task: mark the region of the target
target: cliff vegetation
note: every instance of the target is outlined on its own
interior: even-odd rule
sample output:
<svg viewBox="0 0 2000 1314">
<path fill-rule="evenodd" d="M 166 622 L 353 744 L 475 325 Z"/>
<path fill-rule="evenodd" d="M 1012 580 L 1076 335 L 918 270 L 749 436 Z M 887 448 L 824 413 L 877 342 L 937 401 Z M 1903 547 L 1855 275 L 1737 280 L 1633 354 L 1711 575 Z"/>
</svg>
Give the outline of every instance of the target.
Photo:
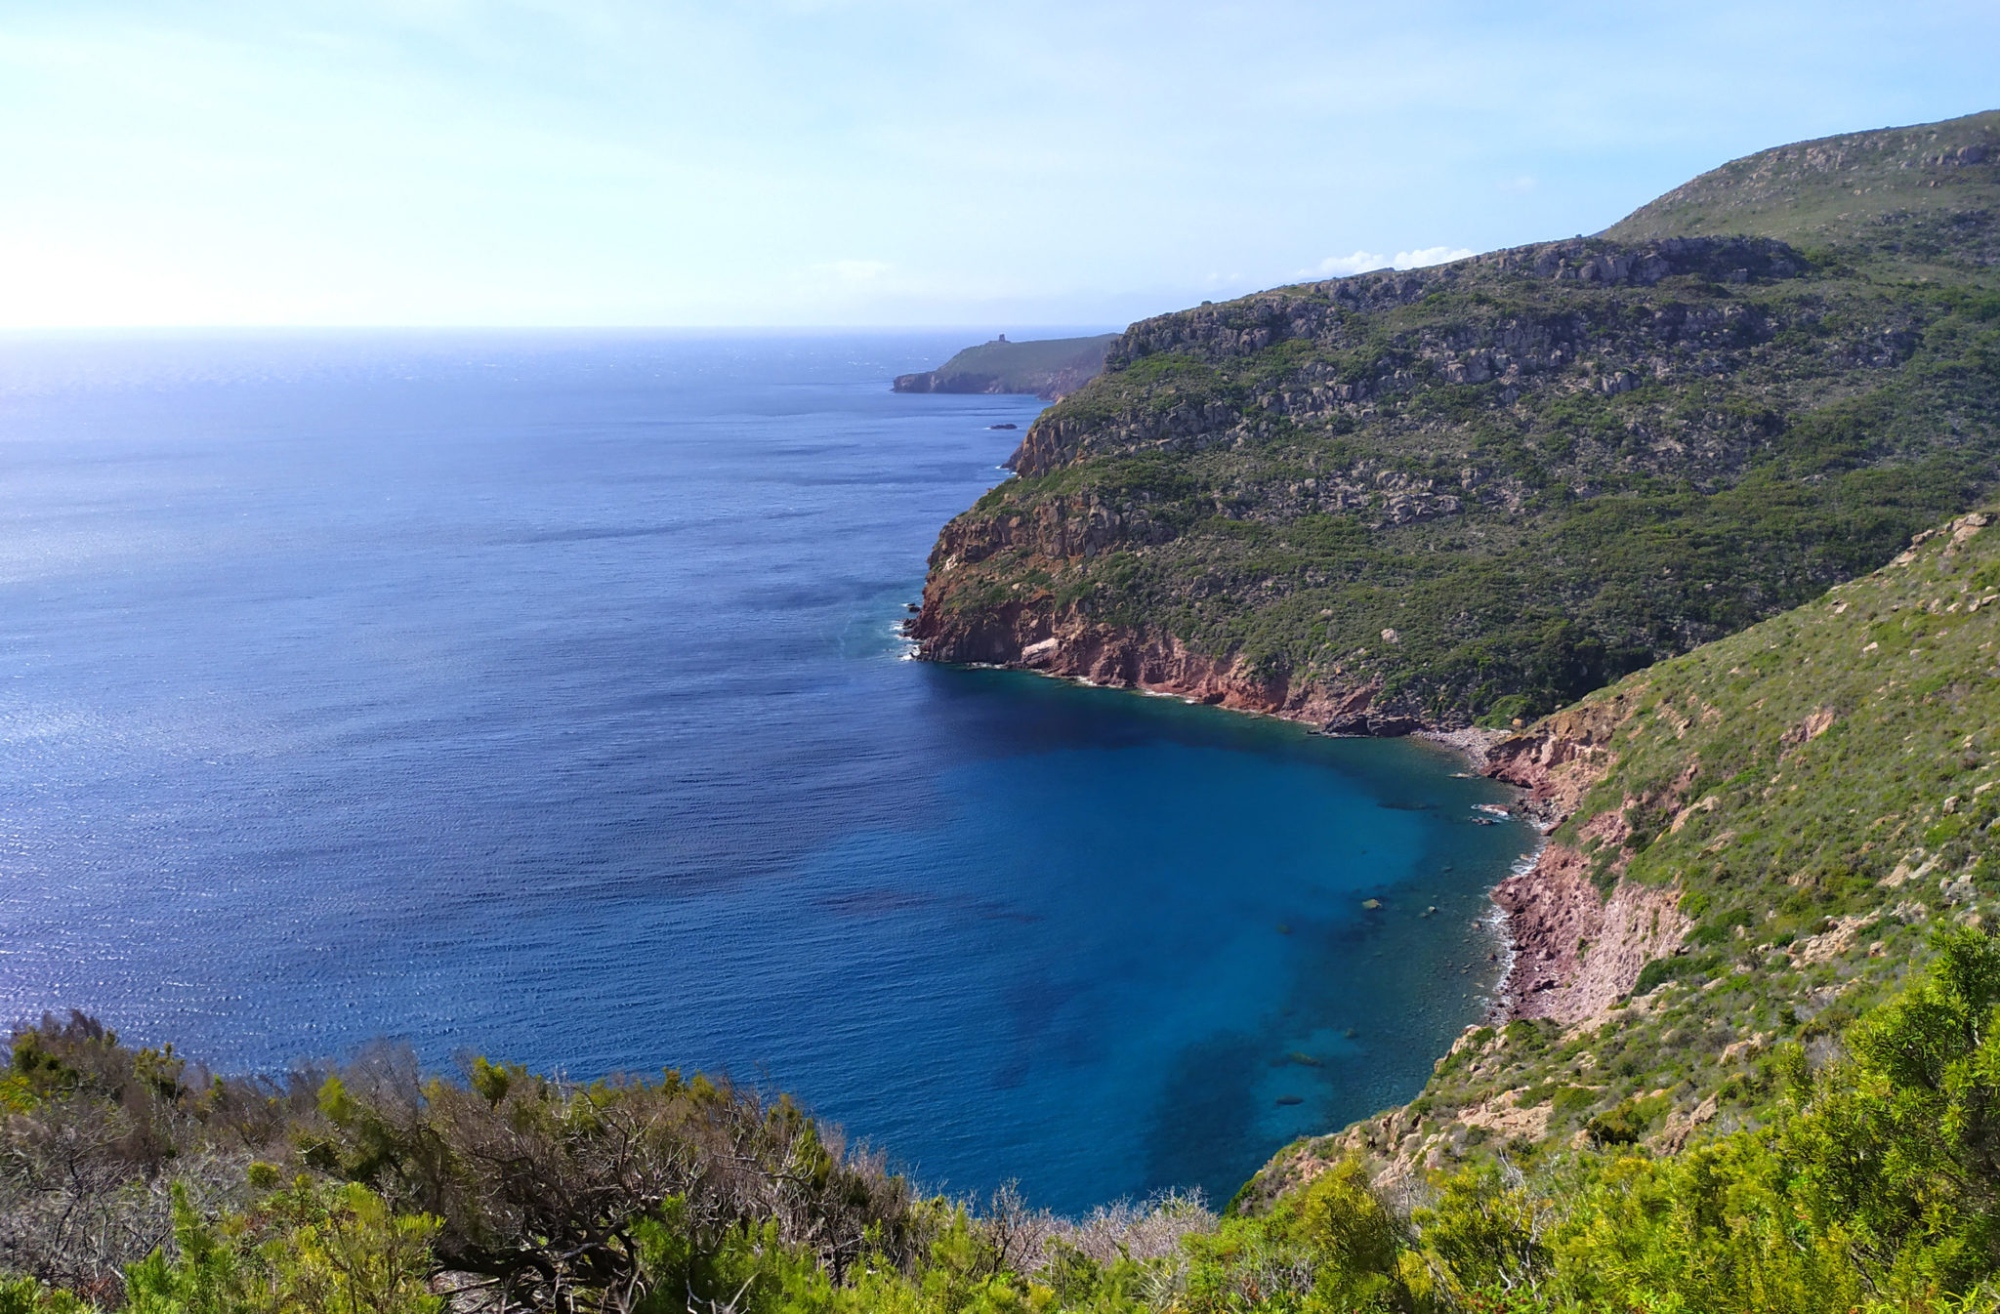
<svg viewBox="0 0 2000 1314">
<path fill-rule="evenodd" d="M 1137 322 L 1113 343 L 1103 374 L 1041 416 L 1012 459 L 1018 473 L 942 530 L 914 634 L 930 659 L 1010 664 L 1191 695 L 1364 732 L 1511 722 L 1548 712 L 1618 677 L 1778 613 L 1886 560 L 1917 530 L 1974 505 L 2000 481 L 2000 112 L 1934 125 L 1780 148 L 1705 175 L 1598 236 L 1507 250 L 1424 271 L 1378 273 L 1290 287 Z"/>
<path fill-rule="evenodd" d="M 2000 813 L 2000 535 L 1991 512 L 1974 512 L 1927 533 L 1888 566 L 1749 630 L 1633 675 L 1494 746 L 1490 772 L 1523 785 L 1552 829 L 1534 868 L 1495 892 L 1507 912 L 1515 955 L 1494 1022 L 1465 1033 L 1414 1103 L 1282 1157 L 1251 1194 L 1278 1189 L 1315 1159 L 1366 1151 L 1401 1176 L 1497 1149 L 1510 1154 L 1607 1139 L 1667 1154 L 1715 1133 L 1763 1125 L 1781 1100 L 1788 1053 L 1818 1062 L 1843 1052 L 1843 1034 L 1920 970 L 1939 931 L 1987 927 L 2000 911 L 2000 876 L 1991 837 Z"/>
</svg>

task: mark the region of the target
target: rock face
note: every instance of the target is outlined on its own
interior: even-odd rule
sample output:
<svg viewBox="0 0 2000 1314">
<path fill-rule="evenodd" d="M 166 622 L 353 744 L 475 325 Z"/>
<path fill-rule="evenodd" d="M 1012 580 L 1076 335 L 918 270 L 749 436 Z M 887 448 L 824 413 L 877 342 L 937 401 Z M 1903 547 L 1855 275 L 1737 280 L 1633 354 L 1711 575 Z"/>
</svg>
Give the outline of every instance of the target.
<svg viewBox="0 0 2000 1314">
<path fill-rule="evenodd" d="M 1588 238 L 1501 250 L 1431 269 L 1366 274 L 1289 288 L 1237 302 L 1155 317 L 1135 324 L 1111 344 L 1104 367 L 1115 375 L 1151 357 L 1176 356 L 1214 363 L 1249 359 L 1289 343 L 1336 341 L 1356 316 L 1382 317 L 1432 298 L 1501 283 L 1546 284 L 1557 290 L 1642 290 L 1679 278 L 1729 286 L 1790 280 L 1809 269 L 1805 258 L 1781 241 L 1733 238 L 1664 239 L 1634 247 Z M 1519 390 L 1562 379 L 1606 397 L 1632 391 L 1656 371 L 1657 354 L 1705 342 L 1719 348 L 1776 331 L 1777 326 L 1747 306 L 1670 309 L 1624 327 L 1637 335 L 1623 342 L 1577 315 L 1509 324 L 1493 334 L 1461 331 L 1430 335 L 1409 361 L 1390 354 L 1366 372 L 1304 371 L 1296 383 L 1255 399 L 1258 417 L 1275 414 L 1295 420 L 1322 419 L 1428 385 L 1502 382 Z M 1150 407 L 1106 425 L 1098 418 L 1051 413 L 1035 423 L 1011 466 L 1024 475 L 1046 474 L 1093 453 L 1197 449 L 1237 437 L 1249 408 L 1220 398 L 1198 406 Z"/>
<path fill-rule="evenodd" d="M 1034 371 L 1016 375 L 944 369 L 895 376 L 891 391 L 918 394 L 928 393 L 997 395 L 1008 394 L 1032 394 L 1048 401 L 1054 401 L 1077 390 L 1098 373 L 1098 367 L 1072 367 L 1046 371 Z"/>
<path fill-rule="evenodd" d="M 1602 779 L 1616 760 L 1610 746 L 1616 730 L 1627 721 L 1644 686 L 1634 684 L 1554 713 L 1523 732 L 1503 739 L 1490 750 L 1487 761 L 1487 774 L 1529 791 L 1525 806 L 1547 828 L 1553 828 L 1574 813 L 1588 790 Z"/>
<path fill-rule="evenodd" d="M 1804 149 L 1787 147 L 1699 179 L 1605 235 L 1517 247 L 1432 268 L 1312 282 L 1150 318 L 1116 336 L 1101 373 L 1035 420 L 1010 460 L 1017 474 L 945 528 L 932 557 L 919 636 L 925 658 L 1028 665 L 1044 670 L 1236 701 L 1366 730 L 1532 720 L 1648 664 L 1742 629 L 1884 562 L 1914 534 L 2000 487 L 2000 386 L 1979 347 L 1995 274 L 1986 243 L 2000 209 L 1999 115 Z M 1924 198 L 1925 246 L 1888 210 L 1858 227 L 1801 227 L 1799 246 L 1777 237 L 1791 201 L 1835 185 Z"/>
<path fill-rule="evenodd" d="M 1241 653 L 1221 656 L 1199 652 L 1169 632 L 1104 622 L 1076 606 L 1051 605 L 1046 597 L 1001 600 L 974 608 L 951 605 L 960 568 L 1017 547 L 1060 555 L 1091 552 L 1094 543 L 1133 529 L 1102 506 L 1070 509 L 1058 505 L 1032 520 L 960 520 L 947 527 L 932 555 L 921 610 L 908 630 L 924 660 L 1021 668 L 1105 686 L 1174 694 L 1230 709 L 1268 714 L 1314 724 L 1331 733 L 1393 737 L 1424 729 L 1457 729 L 1463 722 L 1435 723 L 1408 707 L 1375 705 L 1382 686 L 1372 675 L 1295 682 L 1285 670 L 1263 670 Z"/>
<path fill-rule="evenodd" d="M 1396 736 L 1427 728 L 1418 718 L 1369 711 L 1379 686 L 1363 681 L 1346 687 L 1321 685 L 1295 686 L 1282 674 L 1263 673 L 1241 657 L 1216 657 L 1194 652 L 1172 635 L 1148 633 L 1095 623 L 1075 609 L 1059 612 L 1009 603 L 956 614 L 931 606 L 927 587 L 926 605 L 910 631 L 924 659 L 1016 667 L 1105 686 L 1179 695 L 1210 705 L 1313 723 L 1334 733 Z"/>
<path fill-rule="evenodd" d="M 1630 832 L 1626 817 L 1634 805 L 1662 805 L 1677 813 L 1686 800 L 1677 796 L 1623 800 L 1619 809 L 1583 818 L 1581 835 L 1609 844 L 1621 857 L 1610 860 L 1608 892 L 1593 877 L 1593 861 L 1570 844 L 1546 843 L 1529 870 L 1506 880 L 1494 891 L 1494 902 L 1503 910 L 1513 957 L 1495 1009 L 1502 1018 L 1546 1018 L 1569 1024 L 1601 1020 L 1615 1001 L 1630 994 L 1647 962 L 1675 953 L 1691 926 L 1678 907 L 1679 889 L 1639 885 L 1624 879 L 1623 841 Z M 1528 790 L 1525 808 L 1550 830 L 1573 818 L 1589 792 L 1618 764 L 1613 737 L 1632 717 L 1648 688 L 1640 679 L 1546 718 L 1524 733 L 1502 740 L 1488 752 L 1486 774 Z"/>
<path fill-rule="evenodd" d="M 1678 949 L 1690 925 L 1677 906 L 1678 889 L 1644 887 L 1619 879 L 1607 898 L 1590 882 L 1588 860 L 1574 849 L 1554 843 L 1545 846 L 1531 870 L 1501 883 L 1493 897 L 1505 912 L 1514 958 L 1496 1011 L 1505 1018 L 1547 1018 L 1570 1025 L 1603 1019 L 1615 1002 L 1630 994 L 1646 964 Z"/>
</svg>

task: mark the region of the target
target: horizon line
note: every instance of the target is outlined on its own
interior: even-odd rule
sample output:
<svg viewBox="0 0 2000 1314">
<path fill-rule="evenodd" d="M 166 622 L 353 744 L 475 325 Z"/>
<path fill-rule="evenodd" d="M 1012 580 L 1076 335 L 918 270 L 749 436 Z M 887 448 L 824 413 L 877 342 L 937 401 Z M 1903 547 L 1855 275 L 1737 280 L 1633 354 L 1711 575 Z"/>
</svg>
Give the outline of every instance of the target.
<svg viewBox="0 0 2000 1314">
<path fill-rule="evenodd" d="M 742 334 L 746 335 L 986 331 L 999 320 L 950 323 L 764 325 L 688 324 L 310 324 L 141 324 L 0 326 L 0 338 L 53 335 L 92 336 L 118 334 L 331 333 L 571 333 L 611 333 Z M 1121 332 L 1136 320 L 1108 329 L 1108 321 L 1068 323 L 1050 322 L 1021 324 L 1027 331 L 1072 330 L 1096 333 Z"/>
</svg>

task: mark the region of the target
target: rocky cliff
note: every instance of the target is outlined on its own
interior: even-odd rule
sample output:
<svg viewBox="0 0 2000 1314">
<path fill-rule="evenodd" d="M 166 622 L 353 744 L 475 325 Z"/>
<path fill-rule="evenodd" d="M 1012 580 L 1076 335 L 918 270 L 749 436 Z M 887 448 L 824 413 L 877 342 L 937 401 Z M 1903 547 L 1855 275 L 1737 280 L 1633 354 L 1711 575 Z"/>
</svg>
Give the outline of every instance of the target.
<svg viewBox="0 0 2000 1314">
<path fill-rule="evenodd" d="M 1017 472 L 939 535 L 915 633 L 927 659 L 1002 663 L 1197 697 L 1372 733 L 1530 719 L 1643 666 L 1743 628 L 1883 561 L 1919 527 L 1969 506 L 2000 480 L 2000 277 L 1985 235 L 2000 207 L 2000 114 L 1857 138 L 1827 154 L 1790 146 L 1704 176 L 1599 237 L 1532 245 L 1422 271 L 1377 273 L 1292 287 L 1138 322 L 1111 344 L 1104 373 L 1042 415 L 1013 456 Z M 1813 206 L 1861 175 L 1813 170 L 1837 155 L 1895 202 L 1821 223 Z M 1889 240 L 1909 197 L 1922 193 L 1925 243 Z"/>
</svg>

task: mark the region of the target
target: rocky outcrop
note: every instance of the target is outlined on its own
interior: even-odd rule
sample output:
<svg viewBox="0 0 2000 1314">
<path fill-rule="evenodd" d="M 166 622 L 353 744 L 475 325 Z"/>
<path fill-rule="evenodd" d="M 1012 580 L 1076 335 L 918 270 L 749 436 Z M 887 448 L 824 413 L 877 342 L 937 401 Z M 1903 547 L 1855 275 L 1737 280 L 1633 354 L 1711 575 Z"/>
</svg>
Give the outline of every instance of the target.
<svg viewBox="0 0 2000 1314">
<path fill-rule="evenodd" d="M 1109 623 L 1043 588 L 1011 588 L 1005 598 L 966 580 L 979 564 L 1006 552 L 1060 571 L 1064 562 L 1088 560 L 1116 546 L 1170 538 L 1172 526 L 1151 516 L 1146 505 L 1116 507 L 1093 495 L 1048 499 L 1023 516 L 960 516 L 945 527 L 932 553 L 919 614 L 907 628 L 924 660 L 1020 668 L 1111 687 L 1177 695 L 1207 704 L 1306 722 L 1333 734 L 1395 737 L 1416 733 L 1458 733 L 1467 729 L 1464 720 L 1439 721 L 1414 704 L 1382 699 L 1382 681 L 1367 668 L 1299 679 L 1282 670 L 1261 669 L 1240 653 L 1205 654 L 1166 630 Z M 1384 644 L 1394 645 L 1393 631 L 1384 631 Z M 1476 745 L 1458 745 L 1478 758 Z"/>
<path fill-rule="evenodd" d="M 918 394 L 929 393 L 991 395 L 1030 393 L 1046 401 L 1056 401 L 1080 388 L 1098 373 L 1097 369 L 1083 365 L 1030 373 L 1022 377 L 1012 377 L 996 373 L 936 370 L 895 376 L 891 391 Z"/>
<path fill-rule="evenodd" d="M 1527 872 L 1501 883 L 1493 900 L 1505 911 L 1513 953 L 1513 965 L 1502 988 L 1498 1011 L 1507 1018 L 1547 1018 L 1567 1024 L 1600 1020 L 1616 1001 L 1630 994 L 1646 963 L 1672 953 L 1683 941 L 1690 924 L 1678 907 L 1678 890 L 1617 881 L 1607 898 L 1590 880 L 1590 860 L 1573 848 L 1551 842 Z"/>
<path fill-rule="evenodd" d="M 1676 952 L 1690 929 L 1675 888 L 1644 886 L 1623 879 L 1624 845 L 1633 809 L 1652 808 L 1670 817 L 1674 828 L 1710 800 L 1689 804 L 1684 796 L 1694 774 L 1690 771 L 1658 798 L 1629 798 L 1584 820 L 1579 836 L 1613 855 L 1605 863 L 1612 884 L 1607 894 L 1598 889 L 1594 860 L 1570 844 L 1546 844 L 1531 868 L 1497 886 L 1493 898 L 1505 915 L 1513 962 L 1501 988 L 1495 1012 L 1506 1018 L 1548 1018 L 1569 1024 L 1601 1019 L 1616 1001 L 1630 994 L 1647 962 Z M 1488 756 L 1487 774 L 1527 789 L 1526 808 L 1549 830 L 1570 819 L 1617 762 L 1613 736 L 1629 721 L 1647 686 L 1636 681 L 1573 706 L 1494 746 Z"/>
<path fill-rule="evenodd" d="M 1576 811 L 1588 790 L 1601 780 L 1617 759 L 1611 748 L 1613 733 L 1628 720 L 1639 691 L 1632 689 L 1598 696 L 1551 715 L 1525 731 L 1502 740 L 1490 752 L 1487 765 L 1488 774 L 1529 791 L 1524 806 L 1550 829 Z"/>
<path fill-rule="evenodd" d="M 1096 557 L 1115 545 L 1163 541 L 1172 535 L 1171 527 L 1154 519 L 1144 505 L 1119 507 L 1088 493 L 1077 497 L 1055 497 L 1042 502 L 1025 514 L 988 517 L 962 515 L 945 526 L 931 555 L 925 595 L 931 596 L 935 584 L 940 591 L 959 582 L 951 573 L 1010 549 L 1053 564 Z"/>
<path fill-rule="evenodd" d="M 1799 277 L 1809 264 L 1783 242 L 1705 237 L 1629 246 L 1586 238 L 1508 249 L 1425 270 L 1369 274 L 1272 290 L 1239 301 L 1158 316 L 1132 325 L 1112 345 L 1104 367 L 1113 381 L 1154 356 L 1221 369 L 1286 342 L 1309 347 L 1297 368 L 1253 387 L 1210 395 L 1191 389 L 1168 404 L 1146 387 L 1080 415 L 1053 411 L 1035 422 L 1010 465 L 1024 475 L 1043 475 L 1090 456 L 1148 451 L 1189 452 L 1256 441 L 1274 424 L 1383 423 L 1383 403 L 1440 386 L 1498 385 L 1506 406 L 1529 394 L 1618 396 L 1651 383 L 1730 372 L 1781 332 L 1805 326 L 1760 305 L 1727 301 L 1707 305 L 1671 300 L 1622 317 L 1579 302 L 1530 316 L 1465 317 L 1422 328 L 1364 363 L 1349 354 L 1373 341 L 1359 326 L 1368 317 L 1438 296 L 1468 295 L 1499 280 L 1545 281 L 1594 292 L 1649 289 L 1672 277 L 1707 279 L 1723 286 L 1772 283 Z M 1681 470 L 1691 457 L 1712 476 L 1768 436 L 1719 414 L 1703 418 L 1704 434 L 1657 458 Z M 1857 348 L 1874 365 L 1892 365 L 1908 354 L 1916 339 L 1889 333 Z"/>
<path fill-rule="evenodd" d="M 1217 657 L 1193 651 L 1172 635 L 1133 631 L 1094 622 L 1077 609 L 1057 607 L 1046 599 L 954 610 L 938 605 L 927 590 L 924 607 L 910 630 L 923 659 L 1011 667 L 1112 687 L 1176 695 L 1206 704 L 1311 723 L 1338 734 L 1397 736 L 1432 728 L 1415 715 L 1371 706 L 1380 688 L 1372 680 L 1346 684 L 1296 683 L 1284 675 L 1261 672 L 1240 656 Z"/>
<path fill-rule="evenodd" d="M 1510 248 L 1423 270 L 1377 272 L 1291 287 L 1222 306 L 1206 306 L 1134 323 L 1112 346 L 1105 367 L 1114 372 L 1155 353 L 1175 353 L 1215 361 L 1250 355 L 1287 340 L 1337 338 L 1345 316 L 1358 312 L 1377 312 L 1405 306 L 1436 293 L 1454 291 L 1496 273 L 1595 287 L 1652 287 L 1670 277 L 1689 276 L 1728 283 L 1763 282 L 1793 278 L 1807 267 L 1806 259 L 1781 241 L 1733 237 L 1675 238 L 1631 246 L 1589 237 Z"/>
</svg>

